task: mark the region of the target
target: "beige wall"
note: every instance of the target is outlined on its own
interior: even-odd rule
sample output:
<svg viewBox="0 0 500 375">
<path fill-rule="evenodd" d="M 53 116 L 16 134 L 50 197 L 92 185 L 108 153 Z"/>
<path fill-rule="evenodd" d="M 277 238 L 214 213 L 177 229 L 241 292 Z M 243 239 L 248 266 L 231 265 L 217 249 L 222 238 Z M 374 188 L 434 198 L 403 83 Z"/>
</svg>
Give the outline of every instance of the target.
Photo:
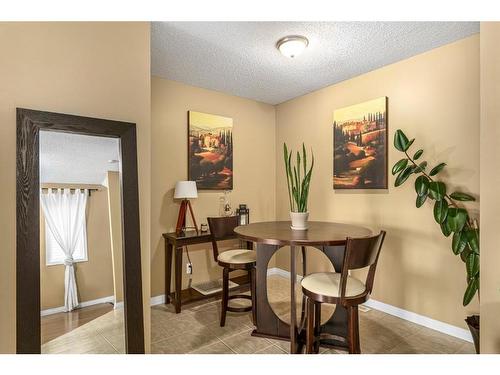
<svg viewBox="0 0 500 375">
<path fill-rule="evenodd" d="M 467 314 L 478 311 L 476 300 L 467 308 L 462 308 L 462 297 L 466 286 L 464 264 L 451 252 L 451 240 L 443 237 L 438 225 L 434 222 L 431 203 L 419 209 L 415 208 L 415 192 L 411 182 L 400 188 L 393 188 L 394 178 L 390 175 L 388 191 L 333 191 L 332 186 L 332 116 L 335 109 L 383 96 L 388 96 L 389 166 L 393 165 L 402 156 L 391 146 L 395 129 L 402 128 L 408 136 L 416 138 L 416 145 L 425 149 L 425 159 L 432 165 L 445 160 L 448 165 L 441 177 L 448 181 L 450 188 L 459 187 L 475 194 L 479 194 L 479 36 L 476 35 L 292 100 L 277 106 L 277 218 L 287 219 L 289 208 L 282 159 L 282 145 L 285 140 L 294 149 L 303 141 L 314 149 L 316 164 L 311 185 L 309 209 L 312 220 L 329 220 L 358 224 L 377 230 L 384 229 L 388 232 L 378 267 L 373 298 L 380 301 L 457 326 L 466 327 L 463 320 Z M 324 269 L 324 263 L 316 254 L 311 261 L 311 269 Z M 288 262 L 286 253 L 282 251 L 276 264 L 286 269 Z"/>
<path fill-rule="evenodd" d="M 500 48 L 500 22 L 481 22 L 481 138 L 481 259 L 481 353 L 500 353 L 500 327 L 499 323 L 500 311 L 500 274 L 498 270 L 500 263 L 500 253 L 499 249 L 500 239 L 500 216 L 498 212 L 500 201 L 498 192 L 500 184 L 500 176 L 498 172 L 500 164 L 500 157 L 498 150 L 500 143 Z"/>
<path fill-rule="evenodd" d="M 150 345 L 149 313 L 150 283 L 150 159 L 150 28 L 148 23 L 0 23 L 0 44 L 2 49 L 0 63 L 0 138 L 2 142 L 0 149 L 0 177 L 3 189 L 0 201 L 2 209 L 0 213 L 0 235 L 1 241 L 0 261 L 0 353 L 15 352 L 15 224 L 16 220 L 15 205 L 16 188 L 15 181 L 15 136 L 16 124 L 15 107 L 22 107 L 119 120 L 129 121 L 137 123 L 142 258 L 146 345 Z"/>
<path fill-rule="evenodd" d="M 102 190 L 92 192 L 88 200 L 86 221 L 87 225 L 87 240 L 88 262 L 80 262 L 75 265 L 79 303 L 114 295 L 113 284 L 110 231 L 109 226 L 108 205 L 107 188 Z M 42 310 L 64 306 L 64 265 L 46 265 L 45 228 L 45 220 L 41 211 L 40 220 L 40 228 L 41 306 Z"/>
<path fill-rule="evenodd" d="M 152 296 L 164 294 L 164 243 L 162 237 L 162 232 L 171 231 L 175 228 L 179 205 L 173 201 L 173 189 L 176 181 L 187 179 L 187 111 L 192 110 L 225 116 L 233 118 L 234 166 L 234 189 L 231 195 L 232 206 L 236 208 L 239 203 L 246 203 L 250 209 L 250 219 L 255 222 L 275 219 L 275 110 L 273 106 L 154 77 L 152 81 L 152 228 L 151 236 L 152 250 L 151 264 L 152 268 L 151 280 Z M 194 270 L 193 283 L 221 278 L 221 270 L 213 260 L 210 243 L 190 247 L 190 255 Z M 206 217 L 210 215 L 218 215 L 220 192 L 200 191 L 199 198 L 192 201 L 193 207 L 198 223 L 206 223 Z M 184 254 L 183 265 L 183 287 L 186 287 L 188 279 L 185 270 L 186 257 Z"/>
<path fill-rule="evenodd" d="M 112 171 L 108 171 L 106 175 L 105 185 L 107 185 L 109 222 L 108 226 L 110 231 L 112 267 L 113 271 L 113 287 L 115 299 L 115 303 L 123 301 L 123 272 L 122 255 L 123 251 L 122 242 L 122 208 L 120 185 L 120 176 L 119 172 Z"/>
</svg>

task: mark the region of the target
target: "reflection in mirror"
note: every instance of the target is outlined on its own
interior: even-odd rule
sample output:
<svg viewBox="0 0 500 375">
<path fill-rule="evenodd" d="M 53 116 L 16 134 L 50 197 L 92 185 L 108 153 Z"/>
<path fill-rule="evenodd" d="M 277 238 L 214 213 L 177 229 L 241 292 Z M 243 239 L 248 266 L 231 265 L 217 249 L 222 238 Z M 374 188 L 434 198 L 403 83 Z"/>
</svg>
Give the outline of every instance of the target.
<svg viewBox="0 0 500 375">
<path fill-rule="evenodd" d="M 40 131 L 40 256 L 41 300 L 41 353 L 125 353 L 123 304 L 122 241 L 119 140 L 114 138 L 80 135 L 49 131 Z"/>
</svg>

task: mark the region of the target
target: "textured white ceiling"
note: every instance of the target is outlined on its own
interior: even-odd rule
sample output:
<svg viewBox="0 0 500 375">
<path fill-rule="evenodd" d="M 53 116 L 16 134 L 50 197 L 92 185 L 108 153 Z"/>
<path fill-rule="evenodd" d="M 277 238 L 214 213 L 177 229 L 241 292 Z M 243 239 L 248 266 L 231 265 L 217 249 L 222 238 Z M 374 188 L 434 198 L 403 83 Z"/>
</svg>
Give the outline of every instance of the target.
<svg viewBox="0 0 500 375">
<path fill-rule="evenodd" d="M 93 184 L 103 184 L 107 170 L 119 171 L 119 163 L 109 163 L 108 160 L 119 160 L 119 140 L 114 138 L 80 135 L 49 131 L 40 131 L 40 183 L 70 183 Z"/>
<path fill-rule="evenodd" d="M 158 76 L 196 86 L 215 90 L 272 104 L 277 104 L 318 89 L 353 77 L 479 32 L 479 22 L 152 22 L 152 74 Z M 309 46 L 304 53 L 293 60 L 281 55 L 275 47 L 276 40 L 291 34 L 305 35 L 309 40 Z"/>
</svg>

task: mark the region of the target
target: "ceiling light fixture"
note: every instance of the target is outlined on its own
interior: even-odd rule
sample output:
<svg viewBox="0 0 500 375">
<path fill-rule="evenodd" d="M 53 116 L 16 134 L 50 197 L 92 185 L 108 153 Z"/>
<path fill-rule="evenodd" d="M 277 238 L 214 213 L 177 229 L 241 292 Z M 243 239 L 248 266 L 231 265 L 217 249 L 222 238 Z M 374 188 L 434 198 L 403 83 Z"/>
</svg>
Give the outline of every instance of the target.
<svg viewBox="0 0 500 375">
<path fill-rule="evenodd" d="M 286 57 L 293 58 L 297 56 L 304 51 L 307 46 L 309 42 L 307 38 L 303 36 L 295 35 L 290 35 L 292 36 L 287 36 L 278 40 L 276 44 L 276 48 Z"/>
</svg>

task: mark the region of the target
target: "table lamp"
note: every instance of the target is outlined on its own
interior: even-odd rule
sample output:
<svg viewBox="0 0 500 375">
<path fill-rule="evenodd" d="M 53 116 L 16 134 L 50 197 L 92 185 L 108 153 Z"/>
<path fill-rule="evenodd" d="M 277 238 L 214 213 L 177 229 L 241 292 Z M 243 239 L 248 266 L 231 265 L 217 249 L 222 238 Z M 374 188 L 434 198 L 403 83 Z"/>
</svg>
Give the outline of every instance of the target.
<svg viewBox="0 0 500 375">
<path fill-rule="evenodd" d="M 187 209 L 189 209 L 195 230 L 198 232 L 197 225 L 189 199 L 198 198 L 196 183 L 195 181 L 178 181 L 175 186 L 174 199 L 182 199 L 181 204 L 179 209 L 179 213 L 176 228 L 177 235 L 186 229 L 186 221 Z"/>
</svg>

